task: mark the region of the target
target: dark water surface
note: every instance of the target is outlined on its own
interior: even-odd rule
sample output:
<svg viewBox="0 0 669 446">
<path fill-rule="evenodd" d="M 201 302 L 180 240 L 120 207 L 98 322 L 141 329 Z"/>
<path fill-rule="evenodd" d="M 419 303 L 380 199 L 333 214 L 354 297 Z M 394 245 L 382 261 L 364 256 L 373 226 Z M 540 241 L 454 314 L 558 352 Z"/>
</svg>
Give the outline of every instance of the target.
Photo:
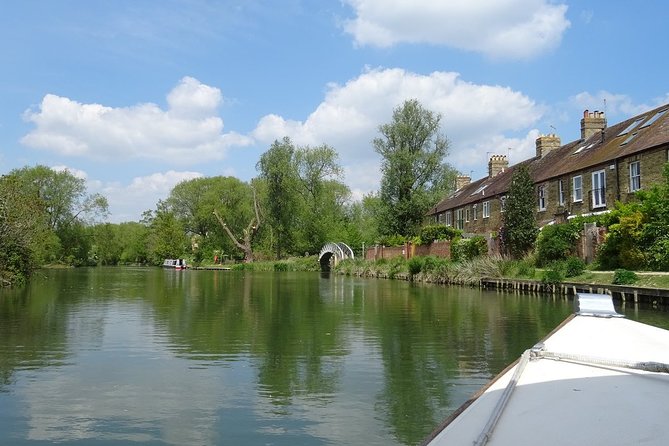
<svg viewBox="0 0 669 446">
<path fill-rule="evenodd" d="M 99 268 L 41 271 L 28 287 L 18 290 L 0 290 L 0 445 L 50 444 L 97 445 L 163 444 L 178 445 L 326 445 L 330 444 L 411 445 L 419 443 L 437 424 L 498 372 L 556 326 L 571 312 L 571 302 L 556 298 L 489 292 L 477 289 L 423 285 L 395 281 L 323 276 L 317 273 L 258 273 L 219 271 L 176 271 L 146 268 Z M 624 310 L 630 317 L 669 327 L 669 314 L 628 306 Z"/>
</svg>

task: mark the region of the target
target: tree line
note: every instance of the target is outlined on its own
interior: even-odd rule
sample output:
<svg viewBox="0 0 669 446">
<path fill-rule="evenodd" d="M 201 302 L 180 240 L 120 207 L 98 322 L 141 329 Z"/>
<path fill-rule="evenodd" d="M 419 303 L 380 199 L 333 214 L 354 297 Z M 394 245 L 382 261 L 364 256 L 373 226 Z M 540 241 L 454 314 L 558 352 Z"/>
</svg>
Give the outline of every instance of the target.
<svg viewBox="0 0 669 446">
<path fill-rule="evenodd" d="M 158 201 L 154 209 L 145 211 L 140 221 L 115 224 L 103 222 L 108 215 L 108 204 L 105 197 L 87 192 L 84 180 L 65 170 L 57 171 L 41 165 L 16 169 L 0 177 L 0 277 L 4 285 L 18 283 L 27 279 L 35 268 L 48 264 L 74 265 L 159 264 L 166 258 L 188 257 L 193 261 L 274 259 L 315 254 L 329 241 L 342 241 L 357 249 L 393 235 L 411 236 L 419 232 L 426 211 L 445 195 L 452 191 L 457 173 L 445 160 L 448 154 L 448 141 L 440 130 L 441 116 L 425 108 L 416 100 L 408 100 L 395 109 L 390 122 L 379 127 L 379 136 L 370 143 L 381 158 L 381 183 L 379 191 L 369 193 L 359 200 L 352 200 L 350 188 L 343 182 L 343 171 L 336 149 L 326 144 L 314 147 L 297 145 L 287 137 L 275 141 L 261 156 L 256 165 L 258 176 L 249 181 L 227 176 L 199 178 L 177 184 L 166 199 Z"/>
</svg>

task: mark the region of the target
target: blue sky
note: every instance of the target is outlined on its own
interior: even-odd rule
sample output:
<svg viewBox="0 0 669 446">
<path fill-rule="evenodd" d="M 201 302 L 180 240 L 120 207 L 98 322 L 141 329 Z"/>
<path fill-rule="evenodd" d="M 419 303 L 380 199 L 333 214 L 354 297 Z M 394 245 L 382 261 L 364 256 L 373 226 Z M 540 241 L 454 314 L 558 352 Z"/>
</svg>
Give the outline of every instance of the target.
<svg viewBox="0 0 669 446">
<path fill-rule="evenodd" d="M 299 0 L 177 1 L 1 0 L 0 25 L 0 173 L 36 163 L 70 171 L 86 179 L 89 192 L 100 192 L 110 200 L 111 222 L 138 220 L 143 210 L 152 209 L 180 181 L 200 176 L 231 175 L 247 181 L 257 175 L 255 164 L 273 141 L 289 135 L 297 145 L 330 145 L 337 150 L 354 198 L 378 189 L 380 159 L 371 146 L 379 125 L 390 121 L 392 110 L 410 97 L 442 115 L 442 131 L 450 140 L 449 162 L 461 172 L 478 178 L 486 174 L 489 154 L 508 154 L 512 164 L 532 156 L 537 135 L 556 132 L 565 143 L 579 138 L 583 110 L 605 110 L 610 125 L 669 101 L 666 56 L 668 7 L 664 2 L 508 0 Z"/>
</svg>

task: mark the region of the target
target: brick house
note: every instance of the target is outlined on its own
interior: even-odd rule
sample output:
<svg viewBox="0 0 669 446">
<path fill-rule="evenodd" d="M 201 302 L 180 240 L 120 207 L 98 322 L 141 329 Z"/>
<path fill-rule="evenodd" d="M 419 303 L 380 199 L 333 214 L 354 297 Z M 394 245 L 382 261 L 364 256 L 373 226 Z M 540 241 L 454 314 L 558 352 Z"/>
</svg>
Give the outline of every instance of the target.
<svg viewBox="0 0 669 446">
<path fill-rule="evenodd" d="M 668 161 L 669 137 L 669 103 L 609 127 L 603 112 L 586 110 L 581 121 L 581 139 L 562 145 L 559 137 L 553 134 L 541 136 L 536 140 L 536 156 L 510 167 L 505 155 L 493 155 L 489 161 L 488 176 L 473 182 L 466 176 L 458 177 L 455 192 L 432 208 L 427 215 L 430 221 L 450 225 L 469 233 L 488 235 L 495 234 L 501 228 L 504 203 L 514 170 L 521 165 L 526 165 L 535 184 L 536 218 L 540 227 L 553 222 L 565 221 L 569 216 L 603 212 L 611 209 L 615 201 L 628 201 L 636 191 L 663 180 L 663 166 Z"/>
</svg>

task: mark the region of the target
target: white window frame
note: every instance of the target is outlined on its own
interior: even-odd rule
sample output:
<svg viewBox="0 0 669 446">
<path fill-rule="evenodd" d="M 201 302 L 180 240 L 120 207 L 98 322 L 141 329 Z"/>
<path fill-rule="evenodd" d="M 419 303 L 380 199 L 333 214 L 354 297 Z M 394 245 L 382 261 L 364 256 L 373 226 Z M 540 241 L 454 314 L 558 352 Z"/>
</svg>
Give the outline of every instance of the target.
<svg viewBox="0 0 669 446">
<path fill-rule="evenodd" d="M 582 175 L 577 175 L 572 178 L 572 202 L 583 202 L 583 186 Z M 577 184 L 577 179 L 578 181 L 578 187 Z"/>
<path fill-rule="evenodd" d="M 451 211 L 447 211 L 444 215 L 445 215 L 445 225 L 448 226 L 452 226 L 452 213 Z"/>
<path fill-rule="evenodd" d="M 506 209 L 506 203 L 507 197 L 508 196 L 504 195 L 500 197 L 500 212 L 504 213 Z"/>
<path fill-rule="evenodd" d="M 468 206 L 465 210 L 465 222 L 469 222 L 471 217 L 471 208 L 469 207 Z"/>
<path fill-rule="evenodd" d="M 592 208 L 599 208 L 606 207 L 606 171 L 603 169 L 598 171 L 592 172 Z"/>
<path fill-rule="evenodd" d="M 629 164 L 629 192 L 635 192 L 641 189 L 641 178 L 640 161 L 634 161 Z"/>
<path fill-rule="evenodd" d="M 564 206 L 565 202 L 565 194 L 563 180 L 559 178 L 558 183 L 558 203 L 560 206 Z"/>
<path fill-rule="evenodd" d="M 473 221 L 477 221 L 477 204 L 473 204 L 472 207 L 473 217 Z"/>
<path fill-rule="evenodd" d="M 463 215 L 464 213 L 462 208 L 456 210 L 455 225 L 456 229 L 464 230 L 464 226 Z"/>
<path fill-rule="evenodd" d="M 489 218 L 490 216 L 490 203 L 489 201 L 485 201 L 484 203 L 483 201 L 483 208 L 482 217 L 485 218 Z"/>
<path fill-rule="evenodd" d="M 545 211 L 546 209 L 546 187 L 545 185 L 542 185 L 538 186 L 538 207 L 539 211 Z"/>
</svg>

